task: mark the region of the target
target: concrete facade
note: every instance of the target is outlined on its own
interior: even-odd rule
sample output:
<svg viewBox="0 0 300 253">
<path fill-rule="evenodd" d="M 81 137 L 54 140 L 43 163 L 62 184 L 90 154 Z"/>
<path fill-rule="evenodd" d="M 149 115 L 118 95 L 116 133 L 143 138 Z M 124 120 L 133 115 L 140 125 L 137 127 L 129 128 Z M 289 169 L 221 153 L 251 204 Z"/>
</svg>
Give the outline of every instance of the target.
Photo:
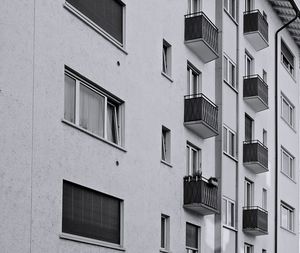
<svg viewBox="0 0 300 253">
<path fill-rule="evenodd" d="M 160 218 L 163 213 L 170 217 L 170 252 L 186 252 L 186 221 L 201 227 L 200 252 L 244 253 L 244 242 L 254 246 L 254 253 L 258 253 L 265 249 L 269 252 L 274 252 L 275 146 L 275 134 L 274 41 L 275 31 L 283 24 L 267 0 L 255 2 L 255 8 L 268 13 L 269 35 L 269 47 L 257 52 L 243 35 L 243 21 L 244 1 L 237 1 L 237 19 L 233 20 L 224 9 L 222 0 L 202 0 L 201 9 L 219 29 L 219 59 L 204 64 L 184 43 L 184 18 L 187 8 L 187 1 L 151 1 L 125 0 L 125 46 L 121 49 L 71 12 L 65 5 L 65 1 L 20 0 L 16 1 L 3 0 L 0 10 L 0 119 L 1 124 L 0 139 L 0 198 L 2 204 L 0 210 L 0 246 L 3 253 L 75 252 L 104 253 L 116 252 L 121 250 L 61 238 L 62 230 L 62 183 L 64 179 L 119 198 L 124 200 L 123 213 L 123 239 L 126 252 L 160 252 Z M 64 75 L 66 65 L 124 101 L 124 132 L 125 146 L 117 147 L 77 129 L 64 121 Z M 295 78 L 291 77 L 279 60 L 279 89 L 295 105 L 296 127 L 292 129 L 279 117 L 279 155 L 281 145 L 295 156 L 295 180 L 292 181 L 279 171 L 279 199 L 295 208 L 294 233 L 280 227 L 280 206 L 278 220 L 278 252 L 299 252 L 299 194 L 298 173 L 299 135 L 299 49 L 287 30 L 279 34 L 289 46 L 295 57 Z M 202 150 L 202 172 L 205 177 L 217 177 L 219 182 L 219 214 L 202 216 L 186 210 L 183 206 L 183 178 L 186 174 L 186 145 L 188 141 Z M 219 106 L 219 136 L 203 139 L 184 126 L 184 97 L 187 93 L 186 69 L 188 61 L 201 71 L 201 92 Z M 262 76 L 263 68 L 268 72 L 269 109 L 256 114 L 243 99 L 244 56 L 246 50 L 255 58 L 254 72 Z M 247 112 L 255 121 L 254 138 L 262 141 L 262 131 L 266 128 L 268 137 L 268 172 L 256 175 L 243 166 L 244 116 Z M 268 235 L 250 236 L 243 232 L 244 178 L 254 181 L 254 206 L 261 206 L 262 188 L 268 189 Z M 237 65 L 237 89 L 235 90 L 223 81 L 223 53 Z M 237 155 L 235 159 L 223 153 L 223 124 L 236 132 Z M 235 201 L 235 229 L 224 226 L 222 220 L 222 200 L 223 196 Z M 163 125 L 171 130 L 171 160 L 169 165 L 161 162 L 161 129 Z M 164 39 L 172 46 L 172 81 L 162 75 L 162 45 Z"/>
</svg>

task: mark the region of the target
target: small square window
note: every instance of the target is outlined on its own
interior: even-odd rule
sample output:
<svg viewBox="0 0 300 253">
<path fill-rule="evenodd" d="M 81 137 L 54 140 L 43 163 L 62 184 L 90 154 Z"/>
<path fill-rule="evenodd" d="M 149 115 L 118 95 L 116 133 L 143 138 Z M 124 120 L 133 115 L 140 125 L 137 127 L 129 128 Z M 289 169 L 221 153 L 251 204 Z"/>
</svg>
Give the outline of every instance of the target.
<svg viewBox="0 0 300 253">
<path fill-rule="evenodd" d="M 171 77 L 172 75 L 172 68 L 171 63 L 172 65 L 171 58 L 171 46 L 167 41 L 163 40 L 162 60 L 162 72 L 168 76 Z"/>
<path fill-rule="evenodd" d="M 161 149 L 162 151 L 161 156 L 161 160 L 166 162 L 169 163 L 171 162 L 171 131 L 165 127 L 163 125 L 162 127 L 161 144 Z"/>
</svg>

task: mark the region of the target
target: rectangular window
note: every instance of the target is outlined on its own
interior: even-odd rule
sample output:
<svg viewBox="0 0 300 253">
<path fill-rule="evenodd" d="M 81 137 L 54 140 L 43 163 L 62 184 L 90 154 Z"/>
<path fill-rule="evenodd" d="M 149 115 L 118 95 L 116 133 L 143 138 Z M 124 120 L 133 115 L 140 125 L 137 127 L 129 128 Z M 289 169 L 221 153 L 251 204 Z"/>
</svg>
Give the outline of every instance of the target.
<svg viewBox="0 0 300 253">
<path fill-rule="evenodd" d="M 244 253 L 254 253 L 254 246 L 246 243 L 244 245 Z"/>
<path fill-rule="evenodd" d="M 165 127 L 163 125 L 162 127 L 161 145 L 162 153 L 162 158 L 161 156 L 162 161 L 166 161 L 164 162 L 170 163 L 171 161 L 171 142 L 170 137 L 171 139 L 171 131 Z"/>
<path fill-rule="evenodd" d="M 254 69 L 253 65 L 254 61 L 252 57 L 246 52 L 245 55 L 245 76 L 249 76 L 253 74 L 253 67 Z"/>
<path fill-rule="evenodd" d="M 253 140 L 253 122 L 254 122 L 252 118 L 247 114 L 245 114 L 245 141 L 249 141 Z"/>
<path fill-rule="evenodd" d="M 253 0 L 245 0 L 245 11 L 248 12 L 252 10 L 253 10 Z"/>
<path fill-rule="evenodd" d="M 169 250 L 169 231 L 170 233 L 169 225 L 170 227 L 169 220 L 169 216 L 163 215 L 162 213 L 161 218 L 161 249 L 167 251 Z"/>
<path fill-rule="evenodd" d="M 263 80 L 266 84 L 267 82 L 267 73 L 264 69 L 263 71 Z"/>
<path fill-rule="evenodd" d="M 121 243 L 121 209 L 122 201 L 119 199 L 73 183 L 63 180 L 63 196 L 62 219 L 62 232 L 75 235 L 89 238 L 120 245 Z"/>
<path fill-rule="evenodd" d="M 287 176 L 292 179 L 294 179 L 294 156 L 291 155 L 287 150 L 282 147 L 281 148 L 281 171 Z"/>
<path fill-rule="evenodd" d="M 123 13 L 125 5 L 119 0 L 103 0 L 99 1 L 95 0 L 66 0 L 66 6 L 71 6 L 71 11 L 74 7 L 76 9 L 75 13 L 80 12 L 79 17 L 85 16 L 86 18 L 110 36 L 120 44 L 123 44 Z"/>
<path fill-rule="evenodd" d="M 290 206 L 283 202 L 281 202 L 281 226 L 284 228 L 293 232 L 294 230 L 294 208 Z"/>
<path fill-rule="evenodd" d="M 262 248 L 262 253 L 267 253 L 267 250 L 263 249 Z"/>
<path fill-rule="evenodd" d="M 223 60 L 224 68 L 223 72 L 224 70 L 223 76 L 224 74 L 224 81 L 234 88 L 236 88 L 236 67 L 234 63 L 226 56 L 224 54 Z"/>
<path fill-rule="evenodd" d="M 234 19 L 236 18 L 236 0 L 224 0 L 224 8 L 229 15 Z"/>
<path fill-rule="evenodd" d="M 230 227 L 235 228 L 235 202 L 225 197 L 223 197 L 222 203 L 223 207 L 222 214 L 223 224 Z"/>
<path fill-rule="evenodd" d="M 244 188 L 244 203 L 245 207 L 252 207 L 254 202 L 254 183 L 251 181 L 247 179 L 245 179 Z"/>
<path fill-rule="evenodd" d="M 172 72 L 171 71 L 171 46 L 167 41 L 163 40 L 163 44 L 162 59 L 162 72 L 168 76 L 171 77 Z"/>
<path fill-rule="evenodd" d="M 199 240 L 200 236 L 200 227 L 197 226 L 190 223 L 186 223 L 186 245 L 187 253 L 197 253 L 199 252 L 200 244 Z"/>
<path fill-rule="evenodd" d="M 263 143 L 266 147 L 267 145 L 267 132 L 264 128 L 263 130 Z"/>
<path fill-rule="evenodd" d="M 286 67 L 287 71 L 293 76 L 294 76 L 294 58 L 295 58 L 293 54 L 283 40 L 281 40 L 281 60 L 282 64 Z"/>
<path fill-rule="evenodd" d="M 265 210 L 267 210 L 267 190 L 263 188 L 262 193 L 262 208 Z"/>
<path fill-rule="evenodd" d="M 123 102 L 117 98 L 107 93 L 100 87 L 66 69 L 65 76 L 64 107 L 64 119 L 93 134 L 117 145 L 122 145 L 122 125 L 121 123 L 122 113 L 121 109 Z"/>
<path fill-rule="evenodd" d="M 187 144 L 186 148 L 187 164 L 187 175 L 194 175 L 198 174 L 198 176 L 201 172 L 201 160 L 202 158 L 201 149 L 198 148 L 188 143 Z"/>
<path fill-rule="evenodd" d="M 294 112 L 295 110 L 294 105 L 292 105 L 288 99 L 282 94 L 281 95 L 281 115 L 285 122 L 293 128 L 294 128 L 294 118 L 295 113 Z"/>
<path fill-rule="evenodd" d="M 201 72 L 197 70 L 197 69 L 190 64 L 188 64 L 187 67 L 187 87 L 188 95 L 195 95 L 201 92 Z"/>
<path fill-rule="evenodd" d="M 189 14 L 196 13 L 201 11 L 201 0 L 188 0 L 188 9 L 187 13 Z"/>
<path fill-rule="evenodd" d="M 223 126 L 223 151 L 227 154 L 233 157 L 236 157 L 236 133 L 230 129 L 226 126 Z"/>
</svg>

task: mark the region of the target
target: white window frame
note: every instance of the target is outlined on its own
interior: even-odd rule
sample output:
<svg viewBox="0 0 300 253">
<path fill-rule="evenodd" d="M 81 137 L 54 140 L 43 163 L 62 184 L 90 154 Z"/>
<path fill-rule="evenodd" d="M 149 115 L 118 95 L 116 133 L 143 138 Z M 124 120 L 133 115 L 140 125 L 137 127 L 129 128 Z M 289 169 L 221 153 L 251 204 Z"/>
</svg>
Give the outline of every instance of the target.
<svg viewBox="0 0 300 253">
<path fill-rule="evenodd" d="M 162 73 L 168 77 L 171 78 L 172 74 L 172 46 L 167 41 L 163 39 L 162 54 Z"/>
<path fill-rule="evenodd" d="M 164 233 L 164 248 L 162 244 L 160 246 L 161 251 L 166 252 L 168 252 L 170 248 L 170 217 L 168 215 L 162 214 L 161 215 L 161 220 L 164 219 L 164 229 L 163 227 Z"/>
<path fill-rule="evenodd" d="M 190 144 L 192 143 L 187 142 L 186 147 L 187 155 L 186 160 L 187 158 L 187 175 L 193 176 L 196 172 L 196 174 L 200 174 L 202 170 L 202 150 L 194 145 Z M 197 153 L 196 154 L 196 157 L 197 169 L 194 173 L 193 169 L 193 163 L 190 161 L 193 161 L 192 156 L 193 152 Z"/>
<path fill-rule="evenodd" d="M 292 232 L 294 232 L 295 226 L 294 221 L 295 223 L 295 209 L 289 205 L 281 201 L 280 210 L 280 223 L 282 228 Z M 288 214 L 287 221 L 288 224 L 286 225 L 289 227 L 285 227 L 282 220 L 283 216 L 283 209 L 287 210 Z"/>
<path fill-rule="evenodd" d="M 283 93 L 281 93 L 281 117 L 288 125 L 294 129 L 295 127 L 295 107 Z M 285 118 L 283 114 L 283 103 L 285 102 L 289 108 L 288 119 Z"/>
<path fill-rule="evenodd" d="M 186 245 L 185 244 L 186 248 L 186 252 L 189 253 L 200 253 L 200 249 L 201 235 L 201 227 L 192 223 L 188 222 L 186 222 L 186 225 L 189 224 L 193 226 L 197 227 L 198 232 L 198 236 L 197 240 L 198 238 L 197 245 L 198 247 L 197 248 L 193 248 L 189 247 Z"/>
<path fill-rule="evenodd" d="M 187 68 L 187 89 L 188 95 L 195 95 L 201 93 L 202 85 L 202 77 L 201 72 L 190 63 L 188 61 Z M 192 79 L 193 81 L 193 75 L 196 76 L 197 82 L 196 87 L 197 85 L 196 90 L 197 90 L 195 94 L 192 88 L 193 86 Z"/>
<path fill-rule="evenodd" d="M 224 213 L 223 221 L 223 225 L 224 225 L 231 228 L 235 229 L 236 223 L 235 218 L 236 220 L 236 214 L 235 207 L 236 209 L 235 203 L 236 202 L 232 200 L 224 196 L 223 195 L 222 202 L 222 207 L 224 202 L 225 204 L 225 210 L 222 210 L 223 215 Z M 230 216 L 232 215 L 231 210 L 231 205 L 233 205 L 233 214 L 232 219 Z M 233 223 L 233 227 L 230 223 L 231 220 Z"/>
<path fill-rule="evenodd" d="M 293 180 L 295 180 L 295 157 L 282 146 L 281 147 L 281 172 L 289 178 Z M 283 166 L 283 155 L 286 155 L 289 160 L 289 166 L 288 170 L 289 172 L 288 174 L 284 171 Z"/>
<path fill-rule="evenodd" d="M 254 70 L 254 59 L 246 50 L 245 55 L 245 74 L 246 78 L 247 76 L 251 76 L 253 74 Z M 248 63 L 249 65 L 249 71 L 248 68 Z"/>
<path fill-rule="evenodd" d="M 236 64 L 225 54 L 223 54 L 223 80 L 230 86 L 235 89 L 237 89 L 237 75 Z M 230 73 L 232 70 L 233 68 L 232 79 L 233 80 L 229 80 L 230 74 Z"/>
<path fill-rule="evenodd" d="M 231 157 L 235 158 L 236 160 L 237 156 L 237 149 L 236 136 L 236 132 L 235 132 L 228 127 L 229 126 L 223 125 L 223 152 Z M 233 135 L 233 154 L 230 154 L 230 145 L 231 143 L 230 139 L 230 135 Z"/>
<path fill-rule="evenodd" d="M 292 77 L 295 77 L 295 56 L 290 49 L 286 43 L 282 40 L 281 41 L 281 45 L 283 42 L 285 46 L 289 51 L 292 56 L 293 54 L 293 65 L 288 61 L 286 56 L 283 53 L 280 47 L 281 62 L 284 67 Z M 284 62 L 284 57 L 288 63 L 286 67 L 286 64 Z"/>
<path fill-rule="evenodd" d="M 267 201 L 268 203 L 267 189 L 263 188 L 262 191 L 262 208 L 265 210 L 267 210 L 268 205 Z"/>
<path fill-rule="evenodd" d="M 167 128 L 164 126 L 162 126 L 161 135 L 161 161 L 166 162 L 164 163 L 170 164 L 171 162 L 171 130 Z"/>
<path fill-rule="evenodd" d="M 89 134 L 114 145 L 120 146 L 124 146 L 123 133 L 123 128 L 124 128 L 122 120 L 123 115 L 122 104 L 121 100 L 117 100 L 116 98 L 109 95 L 102 91 L 100 86 L 99 89 L 87 80 L 85 80 L 70 70 L 65 69 L 65 75 L 76 81 L 75 82 L 75 118 L 74 123 L 69 121 L 64 118 L 64 121 L 80 129 Z M 98 135 L 92 132 L 91 131 L 80 126 L 80 87 L 83 86 L 87 88 L 93 92 L 104 98 L 104 116 L 103 129 L 104 133 L 103 136 Z M 107 104 L 113 105 L 115 112 L 115 125 L 114 127 L 116 131 L 116 143 L 111 141 L 107 139 Z"/>
<path fill-rule="evenodd" d="M 248 253 L 249 252 L 248 249 L 250 249 L 250 253 L 254 253 L 254 246 L 250 244 L 246 243 L 244 243 L 244 253 Z"/>
<path fill-rule="evenodd" d="M 246 178 L 245 177 L 244 186 L 244 205 L 245 207 L 249 207 L 254 206 L 254 182 Z M 248 189 L 251 191 L 249 193 L 250 199 L 248 199 Z M 249 184 L 250 188 L 247 187 Z M 250 204 L 247 203 L 249 200 Z"/>
<path fill-rule="evenodd" d="M 237 9 L 236 4 L 237 6 L 236 0 L 224 0 L 224 9 L 229 16 L 234 20 L 236 20 Z M 231 11 L 229 7 L 230 7 L 230 1 L 234 2 L 233 3 L 233 13 L 231 13 Z"/>
</svg>

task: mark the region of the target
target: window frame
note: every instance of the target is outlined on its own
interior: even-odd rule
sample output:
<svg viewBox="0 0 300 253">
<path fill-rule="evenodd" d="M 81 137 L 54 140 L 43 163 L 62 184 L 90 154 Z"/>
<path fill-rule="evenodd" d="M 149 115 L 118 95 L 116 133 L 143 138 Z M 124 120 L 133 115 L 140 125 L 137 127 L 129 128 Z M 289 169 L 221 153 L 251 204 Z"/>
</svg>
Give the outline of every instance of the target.
<svg viewBox="0 0 300 253">
<path fill-rule="evenodd" d="M 235 131 L 234 131 L 224 124 L 223 126 L 223 152 L 227 155 L 235 159 L 237 159 L 237 136 Z M 232 145 L 233 154 L 230 153 L 231 148 L 230 145 L 231 144 L 230 137 L 230 133 L 233 137 L 233 143 L 232 141 L 233 147 Z M 226 142 L 224 139 L 225 138 L 224 133 L 226 133 Z M 224 150 L 225 148 L 225 144 L 226 146 L 226 150 Z"/>
<path fill-rule="evenodd" d="M 295 227 L 295 208 L 294 208 L 286 203 L 282 201 L 281 200 L 280 207 L 280 224 L 281 228 L 282 228 L 289 231 L 294 233 Z M 285 227 L 283 223 L 283 219 L 282 213 L 283 209 L 287 210 L 287 226 L 289 227 Z"/>
<path fill-rule="evenodd" d="M 195 95 L 201 93 L 202 87 L 202 75 L 201 71 L 200 71 L 192 64 L 188 61 L 187 66 L 187 94 L 190 95 Z M 197 87 L 197 92 L 195 93 L 191 90 L 193 90 L 191 86 L 192 86 L 191 83 L 192 78 L 191 78 L 193 75 L 196 76 L 197 80 L 196 89 Z"/>
<path fill-rule="evenodd" d="M 225 54 L 223 54 L 223 81 L 231 87 L 236 90 L 237 90 L 237 71 L 236 64 Z M 233 73 L 230 74 L 230 73 L 233 69 Z M 230 80 L 230 75 L 231 77 L 232 80 Z"/>
<path fill-rule="evenodd" d="M 106 142 L 116 147 L 123 148 L 125 143 L 124 142 L 124 101 L 123 101 L 105 90 L 103 88 L 72 70 L 66 67 L 64 74 L 64 78 L 66 76 L 74 80 L 75 80 L 75 115 L 74 122 L 69 121 L 65 116 L 65 105 L 64 108 L 64 112 L 63 121 L 83 131 L 88 134 Z M 85 128 L 80 125 L 80 95 L 82 86 L 86 88 L 90 91 L 104 98 L 103 126 L 103 136 L 97 134 L 90 130 Z M 114 127 L 115 133 L 117 140 L 116 142 L 109 140 L 107 136 L 107 121 L 107 111 L 108 103 L 114 107 L 115 117 L 115 123 Z M 65 92 L 65 80 L 64 83 L 64 94 Z"/>
<path fill-rule="evenodd" d="M 186 171 L 187 175 L 193 176 L 195 174 L 200 174 L 202 171 L 202 150 L 189 142 L 187 142 L 186 145 L 187 156 L 186 157 L 187 163 L 186 167 Z M 197 170 L 195 171 L 193 171 L 193 167 L 191 161 L 193 160 L 192 158 L 192 154 L 191 150 L 192 151 L 196 152 L 196 156 Z"/>
<path fill-rule="evenodd" d="M 295 111 L 295 107 L 286 96 L 282 93 L 281 94 L 281 117 L 284 121 L 285 122 L 293 129 L 295 129 L 295 125 L 296 119 L 295 120 L 296 115 Z M 283 104 L 286 103 L 288 107 L 289 111 L 288 115 L 288 119 L 285 118 L 283 112 Z"/>
<path fill-rule="evenodd" d="M 188 222 L 186 222 L 186 228 L 188 224 L 189 225 L 196 227 L 194 228 L 197 228 L 197 248 L 194 248 L 187 246 L 187 233 L 185 236 L 186 241 L 185 245 L 186 251 L 188 253 L 192 252 L 193 253 L 200 253 L 201 241 L 201 227 L 192 223 Z"/>
<path fill-rule="evenodd" d="M 250 253 L 254 253 L 254 246 L 250 244 L 246 243 L 244 243 L 244 253 L 249 253 L 247 252 L 248 250 L 246 249 L 250 249 Z"/>
<path fill-rule="evenodd" d="M 162 51 L 162 69 L 161 73 L 167 77 L 167 78 L 171 79 L 172 77 L 172 45 L 169 43 L 164 39 L 163 38 Z"/>
<path fill-rule="evenodd" d="M 262 191 L 262 208 L 265 210 L 267 210 L 268 206 L 268 192 L 266 188 L 263 188 Z"/>
<path fill-rule="evenodd" d="M 161 131 L 161 161 L 170 165 L 171 163 L 171 130 L 164 126 L 162 126 Z"/>
<path fill-rule="evenodd" d="M 294 78 L 295 78 L 295 56 L 292 52 L 292 51 L 285 41 L 282 39 L 281 38 L 280 53 L 280 60 L 282 64 L 289 74 Z M 284 45 L 289 52 L 293 57 L 293 63 L 292 63 L 289 61 L 287 56 L 285 55 L 284 54 L 282 50 L 282 44 L 284 44 Z M 286 60 L 287 64 L 286 66 L 285 62 Z"/>
<path fill-rule="evenodd" d="M 253 56 L 250 55 L 248 51 L 245 51 L 245 75 L 246 77 L 249 76 L 253 75 L 254 71 L 254 64 L 255 62 Z M 249 66 L 249 70 L 248 68 Z"/>
<path fill-rule="evenodd" d="M 163 248 L 162 241 L 162 233 L 161 236 L 161 240 L 160 251 L 167 252 L 170 250 L 170 217 L 168 215 L 162 214 L 161 215 L 161 231 L 164 230 L 164 246 Z M 164 227 L 162 230 L 162 220 L 164 220 Z"/>
<path fill-rule="evenodd" d="M 281 147 L 281 172 L 286 176 L 292 180 L 294 181 L 295 179 L 295 158 L 287 149 L 282 146 Z M 283 168 L 283 155 L 286 155 L 289 161 L 289 167 L 288 169 L 289 173 L 287 174 Z"/>
<path fill-rule="evenodd" d="M 254 206 L 254 193 L 255 195 L 254 186 L 254 182 L 250 180 L 247 178 L 245 178 L 244 183 L 244 206 L 246 207 L 250 207 Z M 247 187 L 249 184 L 250 188 L 249 196 L 250 194 L 250 200 L 248 197 L 248 187 Z M 249 206 L 248 202 L 249 200 L 250 204 Z"/>
<path fill-rule="evenodd" d="M 224 9 L 227 14 L 235 21 L 236 21 L 237 15 L 237 1 L 235 0 L 224 0 Z M 233 8 L 234 9 L 230 10 L 230 2 L 233 2 L 232 6 Z M 230 12 L 233 11 L 232 13 Z"/>
<path fill-rule="evenodd" d="M 199 12 L 202 10 L 202 0 L 197 0 L 195 1 L 197 1 L 197 7 L 196 11 L 192 9 L 194 9 L 193 1 L 194 2 L 195 0 L 193 0 L 187 0 L 187 14 L 191 14 Z"/>
<path fill-rule="evenodd" d="M 223 207 L 223 203 L 225 203 L 226 210 L 222 210 L 225 216 L 225 222 L 222 218 L 223 221 L 222 222 L 224 226 L 234 229 L 236 229 L 236 206 L 235 201 L 225 196 L 223 196 L 222 201 L 222 209 Z M 231 225 L 229 221 L 231 221 L 233 224 L 233 226 Z M 233 214 L 232 215 L 231 211 L 228 210 L 233 210 Z M 233 209 L 231 209 L 231 205 L 233 205 Z"/>
</svg>

